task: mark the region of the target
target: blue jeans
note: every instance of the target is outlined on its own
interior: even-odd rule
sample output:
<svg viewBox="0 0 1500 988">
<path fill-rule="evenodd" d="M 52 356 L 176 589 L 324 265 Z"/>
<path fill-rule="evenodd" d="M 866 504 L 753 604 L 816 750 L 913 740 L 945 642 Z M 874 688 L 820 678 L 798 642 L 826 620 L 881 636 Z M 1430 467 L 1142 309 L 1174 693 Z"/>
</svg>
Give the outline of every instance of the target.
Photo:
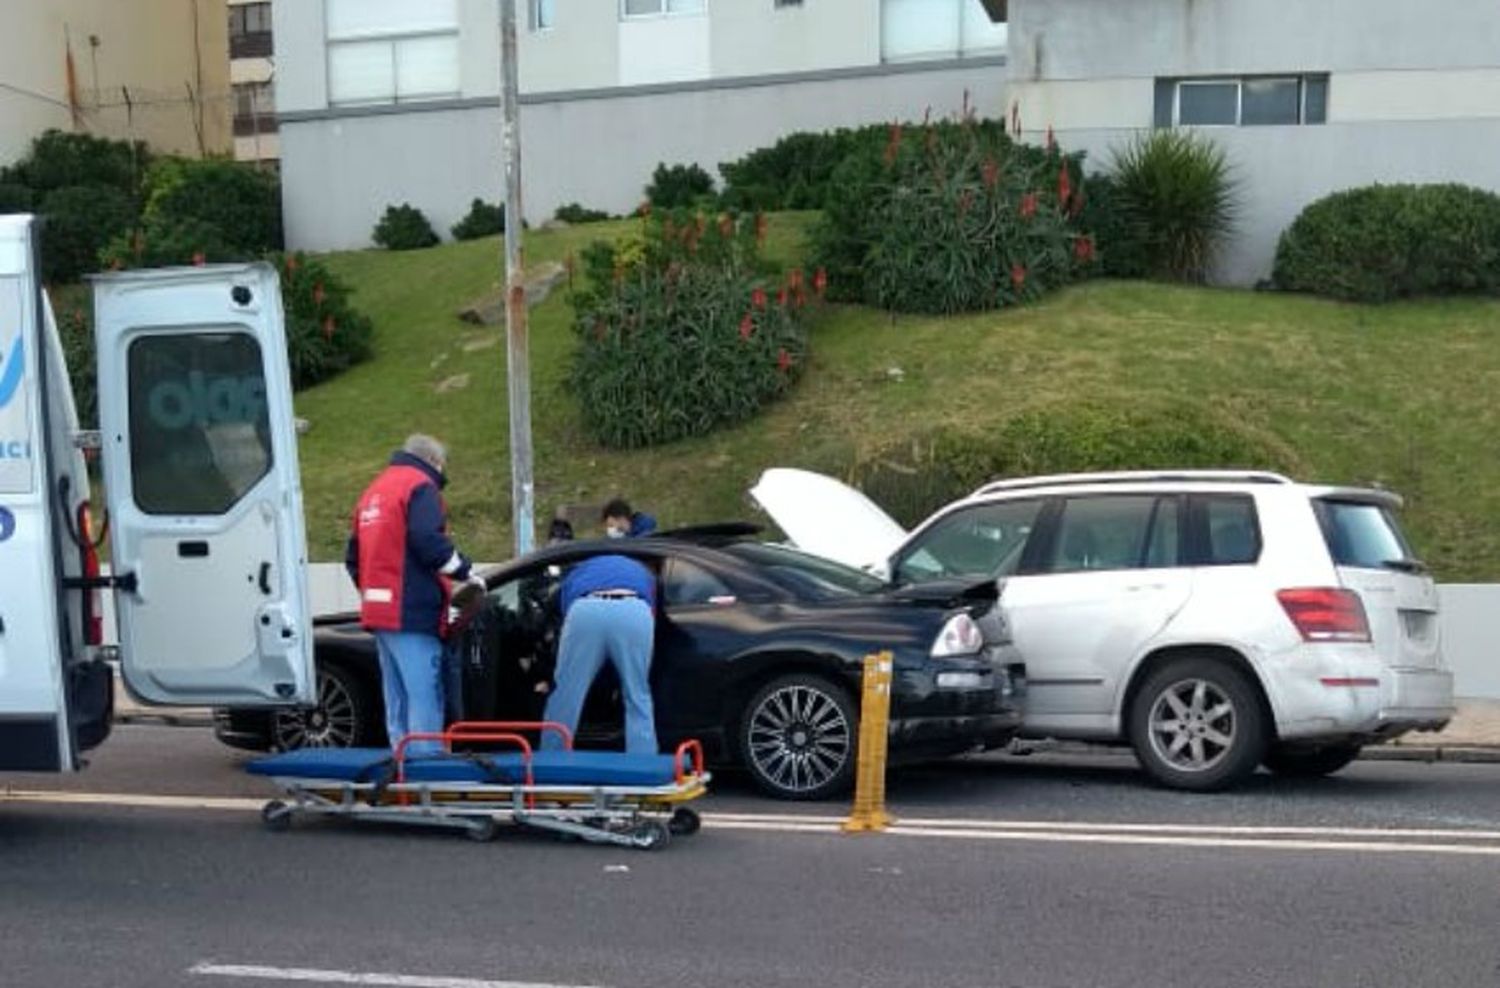
<svg viewBox="0 0 1500 988">
<path fill-rule="evenodd" d="M 656 754 L 658 750 L 649 677 L 654 635 L 654 618 L 650 606 L 640 599 L 615 600 L 582 597 L 571 606 L 564 621 L 560 642 L 555 686 L 546 705 L 545 718 L 576 730 L 586 696 L 605 660 L 612 663 L 620 679 L 625 708 L 626 752 Z M 546 751 L 562 746 L 555 733 L 544 733 L 541 746 Z"/>
<path fill-rule="evenodd" d="M 444 645 L 436 635 L 409 632 L 375 631 L 385 705 L 387 734 L 393 749 L 401 738 L 411 733 L 438 733 L 443 730 L 445 709 L 443 680 L 445 674 Z M 418 741 L 408 746 L 407 752 L 413 755 L 435 753 L 444 749 L 439 741 Z"/>
</svg>

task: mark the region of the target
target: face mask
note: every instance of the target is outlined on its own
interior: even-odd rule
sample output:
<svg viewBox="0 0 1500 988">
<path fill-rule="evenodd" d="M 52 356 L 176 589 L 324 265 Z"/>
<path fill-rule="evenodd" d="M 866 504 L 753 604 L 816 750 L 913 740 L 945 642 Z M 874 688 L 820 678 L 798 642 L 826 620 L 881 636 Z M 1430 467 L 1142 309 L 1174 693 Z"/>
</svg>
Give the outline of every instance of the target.
<svg viewBox="0 0 1500 988">
<path fill-rule="evenodd" d="M 625 530 L 610 525 L 606 530 L 607 538 L 616 539 L 625 537 L 627 533 Z"/>
</svg>

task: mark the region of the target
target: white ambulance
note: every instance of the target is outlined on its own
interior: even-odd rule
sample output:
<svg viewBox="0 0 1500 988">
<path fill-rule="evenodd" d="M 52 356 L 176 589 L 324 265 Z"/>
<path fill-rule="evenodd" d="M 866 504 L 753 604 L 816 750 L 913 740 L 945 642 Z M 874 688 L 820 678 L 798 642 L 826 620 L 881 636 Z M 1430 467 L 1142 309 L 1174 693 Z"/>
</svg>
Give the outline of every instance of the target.
<svg viewBox="0 0 1500 988">
<path fill-rule="evenodd" d="M 113 703 L 111 659 L 117 658 L 124 685 L 140 702 L 157 705 L 264 707 L 312 703 L 314 683 L 302 508 L 290 385 L 278 279 L 267 264 L 226 265 L 101 275 L 93 281 L 100 431 L 81 433 L 59 333 L 37 272 L 39 221 L 27 215 L 0 219 L 0 771 L 72 771 L 108 735 Z M 101 618 L 102 593 L 115 594 L 118 654 L 105 654 Z M 92 506 L 86 450 L 97 449 L 104 497 Z M 99 546 L 107 528 L 110 573 L 101 577 Z"/>
</svg>

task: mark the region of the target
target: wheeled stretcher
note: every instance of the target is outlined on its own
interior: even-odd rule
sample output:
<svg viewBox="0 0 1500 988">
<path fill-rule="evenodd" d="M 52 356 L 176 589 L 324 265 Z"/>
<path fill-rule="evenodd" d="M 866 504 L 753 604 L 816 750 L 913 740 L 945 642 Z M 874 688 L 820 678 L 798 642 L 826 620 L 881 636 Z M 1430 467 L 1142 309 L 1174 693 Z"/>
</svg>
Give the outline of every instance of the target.
<svg viewBox="0 0 1500 988">
<path fill-rule="evenodd" d="M 705 794 L 709 779 L 699 741 L 685 741 L 670 755 L 575 750 L 566 727 L 553 723 L 462 722 L 438 734 L 414 734 L 402 739 L 395 748 L 310 748 L 269 756 L 249 763 L 247 772 L 270 779 L 285 795 L 262 808 L 262 821 L 274 831 L 288 828 L 296 814 L 333 816 L 459 829 L 475 840 L 491 840 L 504 822 L 591 842 L 646 849 L 663 848 L 672 836 L 696 833 L 701 820 L 686 804 Z M 536 750 L 525 734 L 549 732 L 561 736 L 562 750 Z M 444 750 L 436 754 L 410 752 L 412 743 L 438 741 Z M 505 745 L 503 750 L 474 750 L 478 746 Z"/>
</svg>

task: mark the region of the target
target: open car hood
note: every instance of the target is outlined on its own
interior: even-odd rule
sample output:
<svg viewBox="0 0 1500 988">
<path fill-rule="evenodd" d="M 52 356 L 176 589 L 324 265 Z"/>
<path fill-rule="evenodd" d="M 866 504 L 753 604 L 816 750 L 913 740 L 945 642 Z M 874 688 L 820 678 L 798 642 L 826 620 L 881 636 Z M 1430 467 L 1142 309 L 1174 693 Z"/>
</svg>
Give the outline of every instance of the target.
<svg viewBox="0 0 1500 988">
<path fill-rule="evenodd" d="M 804 551 L 845 565 L 863 569 L 882 569 L 907 536 L 907 532 L 864 494 L 835 479 L 816 473 L 792 468 L 774 468 L 764 472 L 750 494 L 759 507 L 767 513 L 795 546 Z"/>
</svg>

